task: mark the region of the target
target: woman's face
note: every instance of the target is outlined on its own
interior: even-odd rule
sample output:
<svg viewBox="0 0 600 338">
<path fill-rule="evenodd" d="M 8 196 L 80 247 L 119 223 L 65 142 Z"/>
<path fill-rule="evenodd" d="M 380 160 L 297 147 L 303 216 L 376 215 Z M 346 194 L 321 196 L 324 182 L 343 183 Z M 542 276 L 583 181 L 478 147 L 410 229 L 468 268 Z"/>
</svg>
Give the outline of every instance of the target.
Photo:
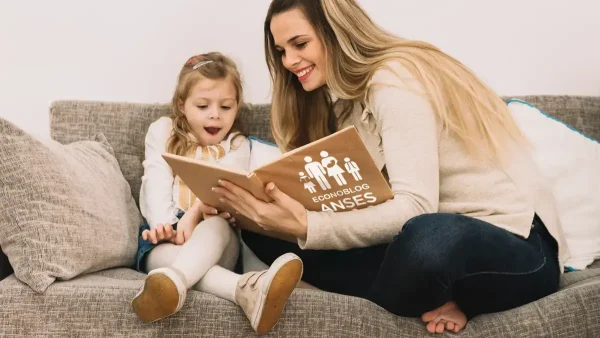
<svg viewBox="0 0 600 338">
<path fill-rule="evenodd" d="M 274 16 L 271 21 L 270 28 L 277 49 L 280 53 L 282 62 L 285 68 L 296 75 L 303 87 L 307 91 L 311 91 L 326 85 L 325 68 L 325 54 L 323 46 L 314 29 L 303 13 L 300 9 L 293 9 Z"/>
</svg>

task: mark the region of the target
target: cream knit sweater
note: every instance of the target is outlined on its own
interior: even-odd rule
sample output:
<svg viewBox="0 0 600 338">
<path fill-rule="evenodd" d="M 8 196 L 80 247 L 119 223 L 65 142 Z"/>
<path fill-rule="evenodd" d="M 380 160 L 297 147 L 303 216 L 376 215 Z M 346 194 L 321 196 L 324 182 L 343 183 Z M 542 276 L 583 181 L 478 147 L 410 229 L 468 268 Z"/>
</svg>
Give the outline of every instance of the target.
<svg viewBox="0 0 600 338">
<path fill-rule="evenodd" d="M 471 157 L 453 136 L 443 132 L 431 106 L 423 96 L 417 93 L 422 88 L 408 70 L 398 63 L 390 63 L 388 68 L 382 68 L 373 77 L 372 82 L 388 84 L 392 86 L 377 86 L 372 89 L 371 105 L 362 111 L 360 103 L 355 105 L 352 117 L 341 126 L 355 125 L 379 168 L 386 166 L 394 198 L 381 204 L 363 209 L 344 212 L 308 212 L 308 226 L 307 239 L 297 241 L 303 249 L 333 249 L 342 250 L 391 242 L 393 238 L 410 218 L 421 214 L 438 212 L 461 214 L 483 220 L 523 237 L 528 237 L 535 211 L 540 216 L 550 233 L 559 243 L 559 260 L 561 273 L 569 253 L 555 208 L 553 197 L 530 154 L 522 149 L 515 149 L 508 165 L 503 168 Z"/>
</svg>

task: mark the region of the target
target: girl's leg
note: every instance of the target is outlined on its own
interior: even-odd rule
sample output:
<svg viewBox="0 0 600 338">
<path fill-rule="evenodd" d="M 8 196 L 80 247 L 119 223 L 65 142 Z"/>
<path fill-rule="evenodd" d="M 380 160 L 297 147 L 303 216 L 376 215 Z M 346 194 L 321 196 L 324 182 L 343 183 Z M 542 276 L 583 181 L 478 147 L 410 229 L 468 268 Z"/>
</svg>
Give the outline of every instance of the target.
<svg viewBox="0 0 600 338">
<path fill-rule="evenodd" d="M 194 284 L 198 283 L 203 276 L 224 257 L 223 253 L 227 247 L 231 246 L 232 255 L 237 255 L 237 240 L 232 240 L 232 231 L 226 221 L 219 217 L 212 217 L 199 223 L 190 237 L 183 245 L 179 246 L 169 243 L 160 244 L 149 253 L 146 262 L 148 276 L 143 287 L 133 300 L 132 305 L 134 311 L 143 321 L 152 322 L 174 314 L 183 306 L 187 292 Z M 228 285 L 235 284 L 237 274 L 219 284 L 221 288 L 213 290 L 213 293 L 228 299 L 232 299 L 231 288 L 226 289 Z"/>
<path fill-rule="evenodd" d="M 559 273 L 556 243 L 538 217 L 534 221 L 529 238 L 524 239 L 491 224 L 469 217 L 451 214 L 429 214 L 416 217 L 408 222 L 390 245 L 369 298 L 389 311 L 402 316 L 420 317 L 428 323 L 428 331 L 443 332 L 445 328 L 458 332 L 465 325 L 467 320 L 479 314 L 502 311 L 534 301 L 556 291 L 558 287 Z"/>
<path fill-rule="evenodd" d="M 181 307 L 185 298 L 187 289 L 191 288 L 210 293 L 231 301 L 239 305 L 248 317 L 254 330 L 264 334 L 276 324 L 290 295 L 302 276 L 302 261 L 293 254 L 282 255 L 266 270 L 247 273 L 241 276 L 227 269 L 234 269 L 239 250 L 238 238 L 225 220 L 219 217 L 213 217 L 200 223 L 185 244 L 176 249 L 179 249 L 171 263 L 169 261 L 175 251 L 172 245 L 162 244 L 150 252 L 147 263 L 148 268 L 161 268 L 150 270 L 145 286 L 133 302 L 134 311 L 143 319 L 151 322 L 176 313 Z"/>
<path fill-rule="evenodd" d="M 225 219 L 218 217 L 211 217 L 199 223 L 186 243 L 183 244 L 171 267 L 185 275 L 187 290 L 200 281 L 207 272 L 214 266 L 220 263 L 226 265 L 225 267 L 232 270 L 239 253 L 239 243 L 233 231 Z"/>
<path fill-rule="evenodd" d="M 241 247 L 242 256 L 243 264 L 243 272 L 254 271 L 260 271 L 268 268 L 268 265 L 258 258 L 256 255 L 242 240 Z"/>
<path fill-rule="evenodd" d="M 234 295 L 239 275 L 233 272 L 239 252 L 239 243 L 233 231 L 224 219 L 217 217 L 213 217 L 202 222 L 198 225 L 186 243 L 180 246 L 169 243 L 160 244 L 149 253 L 146 263 L 146 272 L 155 271 L 161 268 L 171 268 L 178 272 L 182 275 L 186 289 L 194 288 L 196 290 L 213 294 L 219 297 L 235 302 Z"/>
<path fill-rule="evenodd" d="M 212 266 L 204 275 L 200 281 L 194 284 L 192 288 L 198 291 L 209 293 L 230 301 L 235 303 L 235 294 L 240 275 L 233 272 L 239 256 L 240 248 L 239 240 L 235 233 L 228 224 L 222 224 L 220 230 L 222 232 L 215 235 L 220 235 L 228 238 L 228 242 L 217 265 Z M 262 270 L 270 268 L 266 266 Z"/>
<path fill-rule="evenodd" d="M 148 255 L 145 265 L 144 270 L 147 273 L 153 270 L 170 266 L 173 262 L 177 256 L 182 247 L 171 243 L 161 243 L 154 248 Z"/>
<path fill-rule="evenodd" d="M 241 249 L 243 262 L 243 272 L 267 270 L 269 266 L 259 259 L 253 251 L 242 241 L 241 245 Z M 298 284 L 296 288 L 309 289 L 319 289 L 301 280 Z"/>
</svg>

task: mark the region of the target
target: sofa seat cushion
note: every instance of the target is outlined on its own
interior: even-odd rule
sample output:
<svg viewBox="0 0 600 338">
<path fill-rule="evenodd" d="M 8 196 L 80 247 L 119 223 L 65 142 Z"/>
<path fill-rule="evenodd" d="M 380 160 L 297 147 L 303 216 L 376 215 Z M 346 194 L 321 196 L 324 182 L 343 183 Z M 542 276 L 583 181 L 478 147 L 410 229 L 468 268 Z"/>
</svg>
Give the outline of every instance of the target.
<svg viewBox="0 0 600 338">
<path fill-rule="evenodd" d="M 44 294 L 37 294 L 16 279 L 13 275 L 0 282 L 0 331 L 3 335 L 98 336 L 126 335 L 133 337 L 166 336 L 188 337 L 209 336 L 219 337 L 242 336 L 254 336 L 253 332 L 242 312 L 237 306 L 211 295 L 194 291 L 188 293 L 186 303 L 179 313 L 153 324 L 145 324 L 134 315 L 130 308 L 130 302 L 143 283 L 144 275 L 129 269 L 111 269 L 80 277 L 73 280 L 57 282 L 50 286 Z M 508 336 L 533 337 L 563 336 L 574 337 L 588 337 L 600 331 L 600 269 L 569 273 L 582 278 L 572 278 L 573 283 L 565 283 L 564 289 L 540 300 L 509 311 L 478 316 L 469 323 L 460 337 L 504 337 Z M 398 317 L 391 314 L 367 300 L 313 290 L 296 290 L 287 305 L 281 320 L 271 333 L 277 336 L 309 337 L 316 336 L 347 337 L 422 337 L 429 336 L 419 319 Z"/>
</svg>

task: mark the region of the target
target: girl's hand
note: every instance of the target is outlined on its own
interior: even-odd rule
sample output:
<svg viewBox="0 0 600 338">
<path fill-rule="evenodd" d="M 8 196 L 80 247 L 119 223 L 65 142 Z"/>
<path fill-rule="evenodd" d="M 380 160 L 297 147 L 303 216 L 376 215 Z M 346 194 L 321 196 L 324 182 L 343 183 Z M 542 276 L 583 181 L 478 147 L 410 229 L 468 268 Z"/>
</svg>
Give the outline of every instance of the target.
<svg viewBox="0 0 600 338">
<path fill-rule="evenodd" d="M 203 214 L 203 218 L 206 219 L 207 219 L 211 217 L 220 217 L 224 219 L 233 227 L 235 227 L 236 218 L 232 217 L 228 212 L 224 212 L 217 215 L 211 214 Z"/>
<path fill-rule="evenodd" d="M 198 223 L 199 222 L 195 222 L 189 218 L 186 219 L 187 212 L 180 220 L 177 225 L 177 229 L 178 228 L 176 237 L 174 237 L 173 243 L 177 245 L 183 245 L 191 236 L 194 230 Z"/>
<path fill-rule="evenodd" d="M 168 241 L 173 242 L 178 232 L 174 230 L 171 224 L 158 224 L 157 226 L 148 230 L 144 230 L 142 233 L 142 238 L 147 241 L 149 241 L 154 244 L 158 244 L 159 242 Z"/>
<path fill-rule="evenodd" d="M 222 213 L 218 214 L 218 211 L 213 207 L 209 206 L 198 200 L 185 212 L 183 217 L 179 221 L 177 227 L 177 236 L 174 238 L 173 243 L 179 245 L 183 245 L 191 237 L 194 230 L 201 220 L 216 216 L 221 217 L 229 221 L 231 217 L 228 213 Z"/>
<path fill-rule="evenodd" d="M 268 183 L 265 190 L 267 195 L 271 197 L 273 201 L 269 203 L 264 202 L 254 197 L 251 193 L 240 187 L 228 181 L 219 181 L 220 187 L 213 188 L 213 191 L 221 196 L 221 201 L 228 204 L 241 214 L 251 219 L 264 229 L 288 234 L 300 239 L 306 239 L 307 233 L 307 212 L 303 205 L 278 189 L 274 183 Z"/>
</svg>

